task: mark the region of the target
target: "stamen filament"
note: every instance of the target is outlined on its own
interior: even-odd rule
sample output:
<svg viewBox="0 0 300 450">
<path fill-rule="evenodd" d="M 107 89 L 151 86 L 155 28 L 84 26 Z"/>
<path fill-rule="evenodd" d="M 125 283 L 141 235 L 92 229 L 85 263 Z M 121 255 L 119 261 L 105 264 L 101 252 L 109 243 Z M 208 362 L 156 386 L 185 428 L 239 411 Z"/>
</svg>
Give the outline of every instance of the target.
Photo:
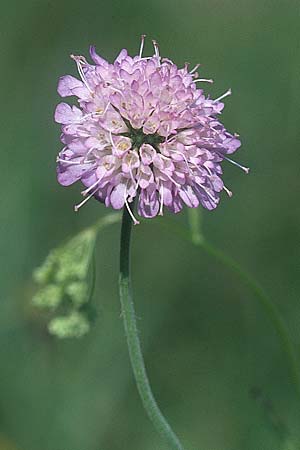
<svg viewBox="0 0 300 450">
<path fill-rule="evenodd" d="M 141 42 L 140 47 L 139 56 L 142 60 L 142 54 L 143 52 L 145 39 L 146 35 L 141 35 Z"/>
<path fill-rule="evenodd" d="M 195 82 L 204 82 L 213 83 L 213 80 L 212 79 L 208 79 L 200 78 L 192 81 Z"/>
<path fill-rule="evenodd" d="M 162 182 L 160 190 L 160 204 L 159 215 L 162 216 L 163 216 L 163 209 L 164 203 L 163 205 L 164 199 L 164 187 Z"/>
<path fill-rule="evenodd" d="M 65 160 L 59 157 L 57 157 L 56 160 L 56 162 L 59 162 L 71 165 L 81 165 L 82 163 L 82 161 L 75 161 L 69 160 Z"/>
<path fill-rule="evenodd" d="M 217 102 L 228 96 L 232 94 L 232 93 L 231 89 L 228 89 L 225 93 L 213 101 L 216 102 Z"/>
<path fill-rule="evenodd" d="M 82 62 L 80 58 L 80 57 L 72 55 L 71 56 L 71 57 L 76 63 L 78 71 L 83 83 L 84 83 L 86 87 L 90 93 L 90 94 L 94 95 L 94 93 L 91 88 L 90 88 L 88 84 L 82 68 Z"/>
<path fill-rule="evenodd" d="M 132 157 L 129 163 L 129 172 L 132 180 L 135 186 L 136 189 L 137 187 L 137 183 L 134 177 L 132 169 Z"/>
<path fill-rule="evenodd" d="M 171 181 L 178 187 L 180 188 L 182 186 L 174 180 L 170 175 L 167 175 L 169 174 L 165 172 L 164 175 L 166 175 L 170 180 Z"/>
<path fill-rule="evenodd" d="M 90 200 L 99 189 L 98 186 L 93 192 L 80 203 L 74 206 L 74 211 L 76 212 L 86 203 Z"/>
<path fill-rule="evenodd" d="M 167 150 L 170 152 L 172 152 L 178 154 L 182 156 L 186 164 L 188 170 L 191 174 L 191 169 L 187 159 L 185 155 L 181 152 L 176 150 L 170 149 Z"/>
<path fill-rule="evenodd" d="M 135 225 L 137 225 L 141 223 L 136 219 L 131 210 L 128 203 L 127 198 L 127 188 L 126 188 L 124 196 L 125 205 L 130 216 L 134 224 Z"/>
<path fill-rule="evenodd" d="M 216 200 L 210 193 L 204 185 L 200 184 L 199 185 L 206 193 L 215 203 Z"/>
<path fill-rule="evenodd" d="M 196 66 L 188 73 L 192 74 L 197 71 L 197 70 L 200 66 L 200 64 L 196 64 Z"/>
<path fill-rule="evenodd" d="M 232 197 L 233 194 L 232 191 L 230 191 L 224 184 L 223 189 L 227 194 L 229 197 Z"/>
<path fill-rule="evenodd" d="M 246 174 L 248 174 L 250 170 L 250 169 L 246 167 L 241 165 L 235 161 L 225 156 L 223 158 L 229 162 L 243 170 Z"/>
<path fill-rule="evenodd" d="M 82 191 L 81 190 L 81 194 L 84 196 L 88 194 L 93 188 L 99 184 L 102 179 L 102 176 L 99 180 L 98 178 L 97 181 L 91 185 L 91 186 L 86 189 Z"/>
<path fill-rule="evenodd" d="M 159 47 L 157 42 L 154 40 L 152 40 L 152 42 L 154 47 L 155 53 L 155 55 L 157 58 L 159 62 L 160 60 Z"/>
</svg>

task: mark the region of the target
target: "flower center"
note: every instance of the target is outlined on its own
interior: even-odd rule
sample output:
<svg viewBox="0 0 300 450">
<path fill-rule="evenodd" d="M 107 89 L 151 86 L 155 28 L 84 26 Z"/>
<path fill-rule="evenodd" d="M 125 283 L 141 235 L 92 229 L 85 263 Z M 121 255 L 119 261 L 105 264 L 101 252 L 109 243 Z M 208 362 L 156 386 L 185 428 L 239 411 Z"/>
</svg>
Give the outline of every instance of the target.
<svg viewBox="0 0 300 450">
<path fill-rule="evenodd" d="M 165 141 L 165 138 L 161 136 L 156 133 L 152 134 L 145 134 L 142 129 L 133 129 L 133 127 L 130 131 L 129 136 L 132 142 L 133 147 L 138 149 L 144 144 L 148 144 L 152 145 L 158 152 L 158 145 Z"/>
<path fill-rule="evenodd" d="M 158 153 L 159 151 L 159 144 L 165 142 L 165 138 L 161 136 L 157 133 L 150 134 L 146 134 L 144 133 L 142 128 L 138 129 L 132 127 L 129 121 L 123 117 L 122 117 L 127 126 L 129 130 L 129 132 L 119 134 L 121 135 L 130 138 L 132 142 L 132 147 L 136 149 L 137 147 L 138 151 L 143 144 L 148 144 L 154 147 L 154 148 Z"/>
</svg>

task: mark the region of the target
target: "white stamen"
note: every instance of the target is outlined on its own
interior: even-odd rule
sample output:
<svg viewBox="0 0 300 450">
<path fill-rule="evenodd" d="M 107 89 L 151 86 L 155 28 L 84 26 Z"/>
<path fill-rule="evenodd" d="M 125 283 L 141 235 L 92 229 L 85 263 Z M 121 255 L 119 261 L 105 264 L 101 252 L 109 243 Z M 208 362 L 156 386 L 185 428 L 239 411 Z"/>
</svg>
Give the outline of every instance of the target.
<svg viewBox="0 0 300 450">
<path fill-rule="evenodd" d="M 232 191 L 230 191 L 224 184 L 223 189 L 227 194 L 229 197 L 232 197 L 233 194 Z"/>
<path fill-rule="evenodd" d="M 167 150 L 173 152 L 182 156 L 186 164 L 188 170 L 191 174 L 191 170 L 190 167 L 188 163 L 188 161 L 185 155 L 181 152 L 176 150 L 170 149 Z"/>
<path fill-rule="evenodd" d="M 82 195 L 85 196 L 94 188 L 97 186 L 102 179 L 103 178 L 98 179 L 96 179 L 98 180 L 89 187 L 81 192 Z"/>
<path fill-rule="evenodd" d="M 175 141 L 176 139 L 176 134 L 175 137 L 172 133 L 172 135 L 170 135 L 166 138 L 165 143 L 168 144 L 169 144 Z"/>
<path fill-rule="evenodd" d="M 95 111 L 87 114 L 83 116 L 80 120 L 80 122 L 85 121 L 87 119 L 92 118 L 97 118 L 103 116 L 104 116 L 107 111 L 108 107 L 110 106 L 110 102 L 108 102 L 104 110 L 100 111 Z"/>
<path fill-rule="evenodd" d="M 113 148 L 115 148 L 115 144 L 114 144 L 112 136 L 112 132 L 110 130 L 109 132 L 110 140 Z"/>
<path fill-rule="evenodd" d="M 140 46 L 139 57 L 142 58 L 143 49 L 144 47 L 144 43 L 146 35 L 141 35 L 141 42 Z"/>
<path fill-rule="evenodd" d="M 75 60 L 79 74 L 83 82 L 90 93 L 91 94 L 93 95 L 94 93 L 91 88 L 90 88 L 88 84 L 82 68 L 82 61 L 79 56 L 70 55 L 73 60 Z"/>
<path fill-rule="evenodd" d="M 83 129 L 78 123 L 78 126 L 76 128 L 77 132 L 80 132 L 80 136 L 81 138 L 86 137 L 90 137 L 90 132 L 85 131 L 84 127 Z M 66 125 L 65 128 L 66 131 L 70 129 L 73 126 L 71 125 Z"/>
<path fill-rule="evenodd" d="M 77 212 L 84 204 L 88 202 L 88 200 L 90 200 L 99 189 L 98 186 L 94 191 L 80 203 L 74 206 L 74 211 Z"/>
<path fill-rule="evenodd" d="M 166 175 L 170 180 L 171 181 L 178 187 L 181 187 L 181 185 L 175 181 L 172 177 L 165 172 L 164 175 Z"/>
<path fill-rule="evenodd" d="M 134 225 L 138 225 L 140 222 L 136 219 L 131 210 L 128 203 L 127 198 L 127 188 L 126 186 L 124 197 L 125 204 L 128 212 L 133 221 Z"/>
<path fill-rule="evenodd" d="M 207 171 L 208 172 L 210 176 L 212 176 L 212 172 L 209 167 L 206 166 L 204 162 L 203 166 Z"/>
<path fill-rule="evenodd" d="M 106 114 L 106 113 L 108 109 L 111 104 L 112 103 L 108 102 L 104 110 L 103 115 Z"/>
<path fill-rule="evenodd" d="M 152 42 L 154 47 L 155 53 L 156 58 L 157 56 L 158 61 L 160 61 L 159 48 L 159 47 L 156 41 L 154 40 L 152 40 Z"/>
<path fill-rule="evenodd" d="M 250 170 L 250 169 L 241 165 L 235 161 L 230 159 L 230 158 L 224 156 L 224 159 L 236 166 L 243 170 L 246 174 L 248 174 Z"/>
<path fill-rule="evenodd" d="M 232 94 L 232 93 L 231 89 L 228 89 L 225 93 L 213 101 L 216 102 L 217 102 L 226 97 Z"/>
<path fill-rule="evenodd" d="M 56 162 L 59 162 L 71 165 L 81 165 L 82 163 L 82 161 L 75 161 L 69 160 L 65 160 L 59 157 L 57 157 L 56 160 Z"/>
<path fill-rule="evenodd" d="M 135 186 L 136 189 L 137 187 L 137 183 L 133 175 L 132 166 L 132 159 L 131 157 L 129 164 L 129 172 L 132 180 Z"/>
<path fill-rule="evenodd" d="M 87 160 L 88 156 L 90 155 L 92 151 L 98 149 L 95 147 L 91 147 L 88 151 L 86 155 L 85 156 L 84 161 L 83 159 L 83 164 L 94 163 L 95 161 L 96 160 L 90 161 L 92 160 Z"/>
<path fill-rule="evenodd" d="M 200 64 L 198 64 L 188 73 L 192 74 L 197 71 L 198 67 L 199 69 Z"/>
<path fill-rule="evenodd" d="M 204 185 L 200 184 L 199 185 L 207 194 L 215 203 L 216 200 L 205 187 Z"/>
<path fill-rule="evenodd" d="M 136 184 L 134 192 L 134 195 L 136 195 L 137 191 L 138 190 L 140 181 L 142 177 L 142 172 L 140 171 L 137 181 L 135 182 Z M 133 199 L 133 197 L 129 197 L 132 199 Z"/>
<path fill-rule="evenodd" d="M 213 80 L 212 79 L 208 79 L 200 78 L 192 81 L 195 82 L 204 82 L 213 83 Z"/>
<path fill-rule="evenodd" d="M 196 169 L 197 169 L 201 176 L 203 176 L 203 173 L 198 165 L 194 164 L 190 166 Z M 203 167 L 205 167 L 204 165 Z"/>
<path fill-rule="evenodd" d="M 105 86 L 109 89 L 113 89 L 116 93 L 117 92 L 123 96 L 124 96 L 123 92 L 122 91 L 118 89 L 113 86 Z"/>
<path fill-rule="evenodd" d="M 159 215 L 162 216 L 163 216 L 164 196 L 164 188 L 163 184 L 161 184 L 160 193 L 160 204 Z"/>
<path fill-rule="evenodd" d="M 87 120 L 85 119 L 93 118 L 99 116 L 103 115 L 102 114 L 102 113 L 95 111 L 96 112 L 89 113 L 83 116 L 82 117 L 80 120 L 80 122 Z"/>
</svg>

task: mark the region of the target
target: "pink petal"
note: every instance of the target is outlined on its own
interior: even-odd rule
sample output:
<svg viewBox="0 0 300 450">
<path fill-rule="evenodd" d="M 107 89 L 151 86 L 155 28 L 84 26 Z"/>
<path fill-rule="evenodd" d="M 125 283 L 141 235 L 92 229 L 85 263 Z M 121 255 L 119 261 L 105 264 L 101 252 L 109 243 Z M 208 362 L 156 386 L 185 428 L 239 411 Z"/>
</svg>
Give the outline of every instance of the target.
<svg viewBox="0 0 300 450">
<path fill-rule="evenodd" d="M 70 75 L 68 75 L 60 77 L 59 79 L 57 91 L 61 97 L 65 97 L 74 95 L 73 88 L 78 88 L 84 86 L 82 82 L 74 77 Z"/>
</svg>

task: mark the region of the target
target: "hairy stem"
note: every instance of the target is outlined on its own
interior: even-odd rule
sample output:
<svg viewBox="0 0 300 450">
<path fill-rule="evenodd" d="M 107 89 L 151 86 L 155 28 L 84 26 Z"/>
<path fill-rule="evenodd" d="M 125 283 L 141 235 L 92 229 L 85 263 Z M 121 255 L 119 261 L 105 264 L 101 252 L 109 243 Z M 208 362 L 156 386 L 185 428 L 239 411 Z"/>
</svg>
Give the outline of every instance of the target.
<svg viewBox="0 0 300 450">
<path fill-rule="evenodd" d="M 161 412 L 152 393 L 145 367 L 138 334 L 134 305 L 132 299 L 130 269 L 130 242 L 132 226 L 132 221 L 126 208 L 124 208 L 122 221 L 121 234 L 120 259 L 120 267 L 119 288 L 122 313 L 129 352 L 131 364 L 139 393 L 144 407 L 150 419 L 157 430 L 173 450 L 184 450 L 175 434 Z"/>
</svg>

